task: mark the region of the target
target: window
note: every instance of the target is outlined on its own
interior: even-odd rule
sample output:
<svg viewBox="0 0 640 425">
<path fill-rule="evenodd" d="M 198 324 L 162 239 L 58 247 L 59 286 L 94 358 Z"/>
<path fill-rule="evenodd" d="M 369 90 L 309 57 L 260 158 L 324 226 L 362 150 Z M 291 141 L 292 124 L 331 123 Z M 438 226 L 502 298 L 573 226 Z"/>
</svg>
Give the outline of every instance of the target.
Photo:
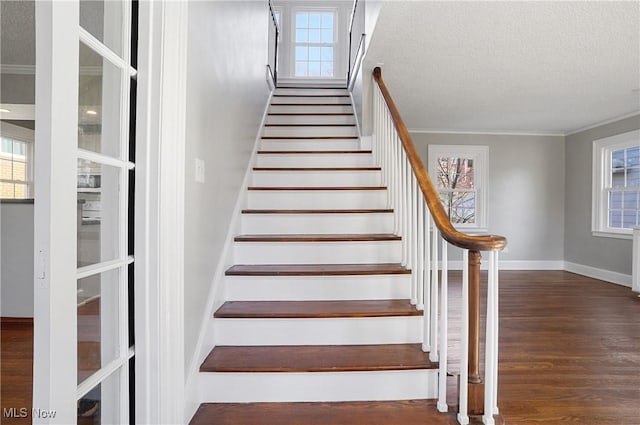
<svg viewBox="0 0 640 425">
<path fill-rule="evenodd" d="M 594 141 L 593 162 L 593 190 L 592 227 L 593 235 L 631 238 L 632 227 L 640 225 L 640 130 L 630 132 Z"/>
<path fill-rule="evenodd" d="M 32 153 L 33 131 L 19 127 L 10 125 L 3 123 L 2 128 L 2 136 L 0 136 L 0 198 L 5 199 L 27 199 L 33 197 L 32 164 Z"/>
<path fill-rule="evenodd" d="M 488 146 L 459 146 L 429 145 L 429 172 L 434 181 L 442 203 L 451 221 L 457 228 L 481 231 L 486 231 L 487 224 L 486 203 L 486 173 L 488 150 Z"/>
<path fill-rule="evenodd" d="M 335 31 L 334 23 L 335 19 L 335 11 L 296 11 L 295 16 L 295 77 L 308 77 L 331 78 L 334 74 Z"/>
</svg>

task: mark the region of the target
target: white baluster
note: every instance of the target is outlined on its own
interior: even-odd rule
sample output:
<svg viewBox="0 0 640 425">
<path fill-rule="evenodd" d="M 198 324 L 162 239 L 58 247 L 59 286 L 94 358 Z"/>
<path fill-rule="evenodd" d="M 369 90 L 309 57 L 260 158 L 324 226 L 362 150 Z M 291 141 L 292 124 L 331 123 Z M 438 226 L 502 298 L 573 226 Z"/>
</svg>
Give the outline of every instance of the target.
<svg viewBox="0 0 640 425">
<path fill-rule="evenodd" d="M 418 302 L 417 309 L 423 311 L 424 309 L 424 295 L 423 297 L 425 283 L 424 274 L 424 266 L 425 262 L 424 251 L 424 231 L 425 226 L 424 207 L 424 201 L 419 187 L 416 195 L 417 207 L 417 227 L 416 231 L 417 237 L 417 271 L 416 273 L 418 277 L 416 290 L 418 291 L 416 295 Z"/>
<path fill-rule="evenodd" d="M 440 412 L 447 412 L 448 408 L 446 400 L 447 388 L 448 351 L 448 263 L 448 243 L 442 238 L 442 252 L 441 256 L 442 262 L 441 289 L 441 293 L 440 310 L 441 314 L 440 319 L 440 344 L 439 367 L 439 386 L 437 407 Z"/>
<path fill-rule="evenodd" d="M 430 212 L 425 204 L 424 209 L 424 217 L 423 221 L 425 225 L 424 228 L 424 267 L 423 278 L 424 282 L 423 289 L 424 310 L 423 319 L 423 352 L 431 352 L 431 283 L 432 285 L 430 272 L 432 263 L 431 258 L 430 231 L 432 221 Z"/>
<path fill-rule="evenodd" d="M 438 283 L 439 279 L 438 272 L 438 256 L 439 232 L 432 217 L 432 267 L 431 271 L 432 275 L 431 284 L 431 303 L 430 307 L 431 325 L 431 342 L 430 361 L 438 361 Z"/>
<path fill-rule="evenodd" d="M 413 173 L 410 174 L 410 199 L 411 205 L 410 209 L 411 217 L 411 224 L 410 228 L 411 244 L 410 248 L 411 256 L 412 272 L 411 295 L 411 304 L 416 306 L 418 302 L 417 293 L 417 289 L 420 271 L 417 254 L 418 227 L 417 222 L 417 186 L 415 177 Z"/>
<path fill-rule="evenodd" d="M 485 349 L 485 393 L 483 423 L 486 425 L 494 425 L 494 421 L 493 414 L 497 413 L 497 349 L 498 345 L 497 334 L 498 326 L 497 306 L 498 302 L 497 295 L 497 280 L 498 276 L 497 263 L 497 251 L 491 251 L 489 257 L 489 269 L 488 278 L 487 301 L 486 336 Z"/>
<path fill-rule="evenodd" d="M 463 250 L 462 290 L 461 304 L 461 315 L 460 350 L 460 358 L 459 393 L 459 412 L 457 417 L 458 421 L 461 425 L 465 425 L 469 424 L 468 409 L 468 351 L 469 322 L 468 291 L 469 287 L 468 272 L 468 249 Z"/>
</svg>

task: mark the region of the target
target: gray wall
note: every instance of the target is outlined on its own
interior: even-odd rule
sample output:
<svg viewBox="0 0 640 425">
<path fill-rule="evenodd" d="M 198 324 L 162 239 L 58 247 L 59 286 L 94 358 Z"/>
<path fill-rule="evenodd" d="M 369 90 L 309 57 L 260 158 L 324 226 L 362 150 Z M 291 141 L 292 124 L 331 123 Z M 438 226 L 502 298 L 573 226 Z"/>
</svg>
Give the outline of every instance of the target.
<svg viewBox="0 0 640 425">
<path fill-rule="evenodd" d="M 565 225 L 565 260 L 569 262 L 631 275 L 632 269 L 631 257 L 632 249 L 632 240 L 627 240 L 592 236 L 591 231 L 592 207 L 592 157 L 593 141 L 599 139 L 635 130 L 640 128 L 640 113 L 639 115 L 570 135 L 566 137 L 566 168 L 565 172 L 566 186 Z"/>
<path fill-rule="evenodd" d="M 221 255 L 234 208 L 254 144 L 269 93 L 266 81 L 268 14 L 267 1 L 233 2 L 192 2 L 189 6 L 186 145 L 185 220 L 185 360 L 187 369 L 194 355 L 209 293 L 212 287 L 214 272 Z M 195 158 L 204 158 L 206 183 L 196 183 L 194 169 Z"/>
<path fill-rule="evenodd" d="M 489 190 L 488 227 L 490 233 L 506 236 L 508 240 L 508 250 L 499 257 L 505 261 L 562 261 L 564 257 L 564 151 L 564 138 L 560 136 L 542 136 L 411 133 L 426 167 L 428 144 L 458 145 L 489 145 L 489 159 L 488 182 Z"/>
<path fill-rule="evenodd" d="M 0 317 L 33 317 L 34 301 L 34 282 L 33 277 L 34 263 L 33 259 L 34 247 L 34 206 L 32 202 L 10 203 L 4 200 L 0 205 Z"/>
</svg>

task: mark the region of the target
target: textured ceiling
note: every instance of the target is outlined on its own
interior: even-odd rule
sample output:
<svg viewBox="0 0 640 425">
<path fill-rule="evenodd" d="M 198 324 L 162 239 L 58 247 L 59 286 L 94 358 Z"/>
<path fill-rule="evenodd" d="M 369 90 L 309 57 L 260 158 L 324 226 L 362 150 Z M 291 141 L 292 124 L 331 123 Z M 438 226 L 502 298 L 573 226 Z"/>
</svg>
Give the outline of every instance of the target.
<svg viewBox="0 0 640 425">
<path fill-rule="evenodd" d="M 409 129 L 451 131 L 520 132 L 565 134 L 593 124 L 640 111 L 640 30 L 640 2 L 439 2 L 392 1 L 384 3 L 368 51 L 365 65 L 368 69 L 383 62 L 383 75 Z"/>
</svg>

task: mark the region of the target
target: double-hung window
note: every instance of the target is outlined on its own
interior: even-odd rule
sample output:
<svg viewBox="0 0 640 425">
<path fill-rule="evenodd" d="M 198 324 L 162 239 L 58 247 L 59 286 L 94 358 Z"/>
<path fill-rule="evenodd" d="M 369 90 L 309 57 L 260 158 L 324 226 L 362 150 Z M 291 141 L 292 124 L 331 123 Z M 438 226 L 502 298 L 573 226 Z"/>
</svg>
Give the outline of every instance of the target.
<svg viewBox="0 0 640 425">
<path fill-rule="evenodd" d="M 33 169 L 32 165 L 33 159 L 33 130 L 2 123 L 2 134 L 0 137 L 0 198 L 5 199 L 22 199 L 33 198 Z"/>
<path fill-rule="evenodd" d="M 593 150 L 593 185 L 592 230 L 594 235 L 630 238 L 634 226 L 640 225 L 640 130 L 626 133 L 594 141 Z"/>
<path fill-rule="evenodd" d="M 487 224 L 486 201 L 486 173 L 488 150 L 488 146 L 438 145 L 430 145 L 428 153 L 429 171 L 431 176 L 434 181 L 442 203 L 452 223 L 457 228 L 478 231 L 486 231 Z"/>
<path fill-rule="evenodd" d="M 336 43 L 335 24 L 335 11 L 329 10 L 315 11 L 309 10 L 296 10 L 295 15 L 295 77 L 304 77 L 329 78 L 334 77 Z"/>
</svg>

